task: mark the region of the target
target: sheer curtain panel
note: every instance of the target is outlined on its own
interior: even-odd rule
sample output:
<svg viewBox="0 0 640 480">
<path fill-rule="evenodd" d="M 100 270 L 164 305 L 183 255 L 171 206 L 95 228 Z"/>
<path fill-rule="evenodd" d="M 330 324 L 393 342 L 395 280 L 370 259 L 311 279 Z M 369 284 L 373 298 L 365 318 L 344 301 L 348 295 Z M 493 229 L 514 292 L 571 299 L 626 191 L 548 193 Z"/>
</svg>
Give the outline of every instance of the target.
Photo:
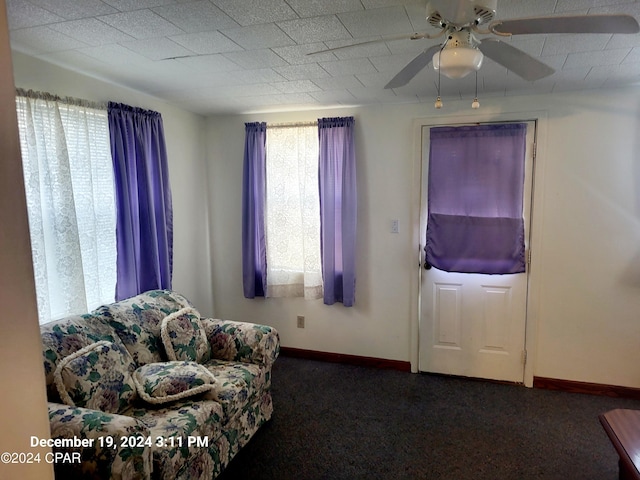
<svg viewBox="0 0 640 480">
<path fill-rule="evenodd" d="M 324 118 L 318 120 L 319 149 L 319 172 L 322 270 L 324 285 L 324 303 L 330 305 L 341 301 L 344 306 L 353 306 L 355 300 L 356 262 L 357 189 L 356 184 L 356 162 L 354 140 L 354 117 L 344 117 L 342 118 Z"/>
<path fill-rule="evenodd" d="M 150 289 L 170 289 L 172 284 L 173 240 L 173 213 L 162 118 L 160 113 L 111 102 L 108 106 L 109 129 L 116 190 L 117 222 L 117 273 L 116 300 L 127 298 Z"/>
<path fill-rule="evenodd" d="M 64 99 L 46 94 L 18 90 L 17 107 L 36 287 L 40 324 L 69 315 L 82 313 L 114 300 L 116 276 L 115 260 L 116 256 L 114 182 L 109 151 L 107 108 L 72 99 Z"/>
<path fill-rule="evenodd" d="M 264 216 L 265 201 L 266 123 L 262 122 L 245 123 L 245 138 L 243 176 L 242 209 L 242 238 L 243 284 L 244 297 L 249 298 L 262 297 L 266 296 L 267 279 L 266 248 Z"/>
<path fill-rule="evenodd" d="M 266 227 L 267 283 L 268 297 L 303 297 L 307 299 L 317 299 L 323 297 L 323 286 L 321 270 L 319 199 L 318 184 L 318 129 L 316 125 L 286 125 L 269 127 L 267 131 L 266 177 L 267 181 L 265 219 Z"/>
<path fill-rule="evenodd" d="M 425 251 L 427 262 L 436 268 L 447 271 L 467 273 L 496 274 L 520 273 L 525 271 L 525 258 L 523 202 L 526 124 L 497 124 L 491 125 L 431 128 L 428 181 L 428 219 Z"/>
</svg>

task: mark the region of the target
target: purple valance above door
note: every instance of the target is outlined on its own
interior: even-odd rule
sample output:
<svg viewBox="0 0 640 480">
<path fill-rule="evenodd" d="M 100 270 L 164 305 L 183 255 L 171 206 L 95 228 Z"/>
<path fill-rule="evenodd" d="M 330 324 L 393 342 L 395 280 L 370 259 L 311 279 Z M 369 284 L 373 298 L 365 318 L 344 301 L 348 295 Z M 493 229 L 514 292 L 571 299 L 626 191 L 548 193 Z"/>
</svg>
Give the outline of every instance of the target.
<svg viewBox="0 0 640 480">
<path fill-rule="evenodd" d="M 501 274 L 521 273 L 525 271 L 525 250 L 523 209 L 526 124 L 522 123 L 453 127 L 435 127 L 430 129 L 429 175 L 428 182 L 428 218 L 425 250 L 427 263 L 436 268 L 447 271 L 468 273 Z"/>
</svg>

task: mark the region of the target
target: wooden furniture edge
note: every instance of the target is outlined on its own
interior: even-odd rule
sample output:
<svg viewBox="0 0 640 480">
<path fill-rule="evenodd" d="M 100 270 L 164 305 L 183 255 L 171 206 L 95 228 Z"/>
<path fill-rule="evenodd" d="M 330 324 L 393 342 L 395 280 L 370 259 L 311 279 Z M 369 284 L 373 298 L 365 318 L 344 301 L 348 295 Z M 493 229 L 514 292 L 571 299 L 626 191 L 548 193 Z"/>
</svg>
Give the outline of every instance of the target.
<svg viewBox="0 0 640 480">
<path fill-rule="evenodd" d="M 410 362 L 353 355 L 333 353 L 287 347 L 280 347 L 280 353 L 284 356 L 336 363 L 384 369 L 397 370 L 407 372 L 411 372 L 411 366 Z"/>
<path fill-rule="evenodd" d="M 598 416 L 600 422 L 616 451 L 619 457 L 619 480 L 635 480 L 640 479 L 640 474 L 639 467 L 633 461 L 627 448 L 635 445 L 630 445 L 624 446 L 618 434 L 622 432 L 617 432 L 615 427 L 609 421 L 608 416 L 628 413 L 623 409 L 614 409 Z M 640 411 L 632 410 L 628 412 L 635 412 L 640 416 Z M 636 452 L 639 447 L 636 444 Z"/>
<path fill-rule="evenodd" d="M 640 400 L 640 389 L 638 388 L 601 384 L 549 378 L 541 377 L 534 377 L 533 382 L 534 388 L 565 391 L 567 392 L 588 394 L 620 398 L 627 398 Z"/>
</svg>

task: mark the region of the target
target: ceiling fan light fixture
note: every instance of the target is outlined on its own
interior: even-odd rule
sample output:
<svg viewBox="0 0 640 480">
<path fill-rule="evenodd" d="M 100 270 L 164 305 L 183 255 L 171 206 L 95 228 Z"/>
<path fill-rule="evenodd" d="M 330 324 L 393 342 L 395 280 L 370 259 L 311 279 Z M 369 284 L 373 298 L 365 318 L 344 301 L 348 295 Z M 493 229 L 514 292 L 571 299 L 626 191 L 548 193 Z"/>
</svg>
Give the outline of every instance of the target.
<svg viewBox="0 0 640 480">
<path fill-rule="evenodd" d="M 483 62 L 484 56 L 480 50 L 472 47 L 460 46 L 461 47 L 445 48 L 435 53 L 432 59 L 435 70 L 440 70 L 441 73 L 449 78 L 455 79 L 462 78 L 472 72 L 479 70 Z"/>
</svg>

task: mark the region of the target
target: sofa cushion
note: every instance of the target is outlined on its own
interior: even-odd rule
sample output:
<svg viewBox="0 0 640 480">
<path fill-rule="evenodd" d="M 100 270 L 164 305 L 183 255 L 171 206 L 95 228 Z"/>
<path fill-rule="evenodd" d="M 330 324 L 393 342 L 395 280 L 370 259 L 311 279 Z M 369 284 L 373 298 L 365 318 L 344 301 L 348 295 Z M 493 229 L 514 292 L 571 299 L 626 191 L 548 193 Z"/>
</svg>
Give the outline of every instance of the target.
<svg viewBox="0 0 640 480">
<path fill-rule="evenodd" d="M 224 423 L 228 422 L 240 415 L 242 410 L 261 392 L 267 389 L 267 373 L 260 365 L 219 360 L 211 360 L 205 367 L 216 377 L 216 384 L 212 390 L 206 394 L 206 398 L 218 401 L 222 406 L 225 414 Z"/>
<path fill-rule="evenodd" d="M 152 404 L 162 404 L 197 395 L 213 388 L 216 382 L 215 377 L 203 366 L 197 363 L 189 361 L 170 361 L 148 364 L 140 367 L 134 372 L 133 377 L 138 394 L 145 401 Z"/>
<path fill-rule="evenodd" d="M 212 452 L 201 444 L 194 446 L 189 444 L 189 439 L 197 441 L 206 441 L 210 448 L 214 446 L 217 439 L 222 435 L 221 424 L 221 418 L 223 414 L 221 405 L 213 401 L 184 399 L 167 406 L 162 405 L 156 408 L 143 408 L 133 407 L 124 413 L 132 417 L 146 425 L 149 430 L 149 436 L 152 440 L 152 446 L 154 470 L 154 478 L 171 479 L 181 478 L 180 474 L 185 468 L 194 467 L 204 462 L 205 474 L 188 476 L 189 480 L 203 478 L 212 479 L 219 471 L 220 465 L 212 465 L 210 453 L 208 459 L 199 454 Z"/>
<path fill-rule="evenodd" d="M 100 307 L 93 313 L 103 317 L 116 332 L 138 366 L 149 363 L 160 362 L 166 358 L 161 338 L 161 322 L 167 316 L 183 308 L 190 307 L 190 303 L 182 295 L 166 290 L 152 290 L 128 299 Z"/>
<path fill-rule="evenodd" d="M 161 335 L 163 344 L 169 360 L 188 360 L 200 363 L 208 362 L 211 357 L 211 348 L 204 329 L 201 322 L 199 313 L 194 308 L 184 308 L 167 316 L 162 320 L 161 329 Z"/>
<path fill-rule="evenodd" d="M 98 341 L 79 350 L 61 360 L 54 373 L 54 381 L 63 402 L 68 405 L 88 408 L 108 413 L 119 413 L 129 407 L 136 397 L 136 389 L 132 376 L 135 366 L 132 359 L 126 349 L 122 345 L 107 341 Z"/>
<path fill-rule="evenodd" d="M 70 316 L 60 320 L 47 323 L 40 326 L 43 351 L 43 357 L 47 388 L 47 393 L 50 401 L 60 402 L 60 398 L 54 382 L 54 373 L 60 361 L 75 352 L 98 341 L 105 340 L 120 344 L 120 338 L 103 318 L 90 314 Z"/>
</svg>

